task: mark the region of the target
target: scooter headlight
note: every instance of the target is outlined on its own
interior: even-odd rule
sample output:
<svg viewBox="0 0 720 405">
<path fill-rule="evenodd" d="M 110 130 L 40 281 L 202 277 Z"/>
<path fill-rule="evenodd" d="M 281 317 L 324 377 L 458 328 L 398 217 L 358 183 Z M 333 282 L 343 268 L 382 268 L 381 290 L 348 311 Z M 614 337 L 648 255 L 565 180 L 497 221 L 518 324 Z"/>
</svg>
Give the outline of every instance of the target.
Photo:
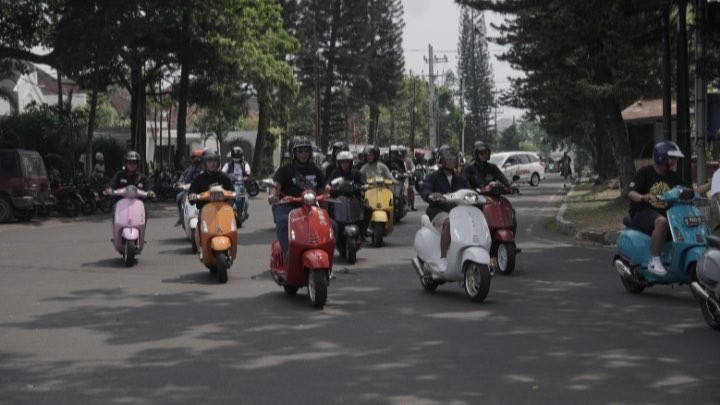
<svg viewBox="0 0 720 405">
<path fill-rule="evenodd" d="M 305 204 L 310 205 L 316 205 L 317 200 L 316 199 L 316 194 L 312 192 L 308 192 L 303 195 L 304 202 Z"/>
<path fill-rule="evenodd" d="M 126 188 L 126 196 L 129 198 L 135 198 L 138 192 L 138 189 L 134 186 L 131 185 Z"/>
<path fill-rule="evenodd" d="M 385 184 L 384 183 L 384 177 L 380 176 L 376 176 L 374 179 L 374 182 L 379 185 Z"/>
<path fill-rule="evenodd" d="M 477 194 L 471 193 L 473 194 L 469 193 L 464 196 L 464 201 L 468 204 L 475 204 L 479 202 L 479 197 Z"/>
</svg>

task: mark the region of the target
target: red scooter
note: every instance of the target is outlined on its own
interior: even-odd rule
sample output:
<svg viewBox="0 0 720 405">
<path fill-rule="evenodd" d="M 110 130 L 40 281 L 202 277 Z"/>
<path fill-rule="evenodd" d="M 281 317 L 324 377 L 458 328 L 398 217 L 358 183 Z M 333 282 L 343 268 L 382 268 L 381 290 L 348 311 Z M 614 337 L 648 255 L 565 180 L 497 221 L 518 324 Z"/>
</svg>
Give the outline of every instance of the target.
<svg viewBox="0 0 720 405">
<path fill-rule="evenodd" d="M 517 193 L 517 188 L 513 187 L 507 187 L 503 184 L 499 182 L 491 182 L 478 190 L 478 192 L 485 196 L 487 201 L 482 209 L 485 215 L 491 237 L 492 243 L 490 251 L 491 263 L 499 272 L 505 275 L 511 275 L 515 268 L 516 255 L 522 251 L 516 247 L 515 238 L 517 226 L 516 215 L 511 203 L 502 195 Z"/>
<path fill-rule="evenodd" d="M 289 246 L 288 261 L 284 260 L 282 250 L 278 241 L 274 241 L 271 248 L 270 271 L 277 284 L 283 287 L 287 295 L 295 295 L 299 288 L 307 286 L 309 297 L 314 307 L 322 309 L 327 301 L 327 293 L 332 267 L 335 243 L 330 216 L 326 210 L 319 207 L 317 203 L 329 201 L 329 197 L 325 195 L 317 195 L 311 191 L 305 191 L 301 197 L 284 196 L 279 204 L 298 203 L 303 205 L 291 211 L 288 217 L 289 225 Z"/>
</svg>

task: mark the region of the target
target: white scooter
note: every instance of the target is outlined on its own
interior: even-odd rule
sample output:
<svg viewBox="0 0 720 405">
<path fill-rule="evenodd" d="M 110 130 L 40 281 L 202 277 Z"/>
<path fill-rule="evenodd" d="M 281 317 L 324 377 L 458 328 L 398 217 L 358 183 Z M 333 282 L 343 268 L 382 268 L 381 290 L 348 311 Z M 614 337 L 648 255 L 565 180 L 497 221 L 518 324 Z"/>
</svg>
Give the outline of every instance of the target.
<svg viewBox="0 0 720 405">
<path fill-rule="evenodd" d="M 188 191 L 190 184 L 186 184 L 181 187 L 185 192 L 183 199 L 183 220 L 182 225 L 187 237 L 191 242 L 192 246 L 192 252 L 196 254 L 198 250 L 194 236 L 198 221 L 199 212 L 195 204 L 189 204 L 187 191 Z"/>
<path fill-rule="evenodd" d="M 442 199 L 444 203 L 457 205 L 449 211 L 451 242 L 447 255 L 447 268 L 437 270 L 427 262 L 440 260 L 440 233 L 435 229 L 426 213 L 421 218 L 421 229 L 416 232 L 414 246 L 417 257 L 411 260 L 425 290 L 434 291 L 440 284 L 457 281 L 464 287 L 467 296 L 474 302 L 481 302 L 487 297 L 494 272 L 489 265 L 490 259 L 491 237 L 485 217 L 480 207 L 486 202 L 485 197 L 470 189 L 464 189 L 443 195 Z"/>
</svg>

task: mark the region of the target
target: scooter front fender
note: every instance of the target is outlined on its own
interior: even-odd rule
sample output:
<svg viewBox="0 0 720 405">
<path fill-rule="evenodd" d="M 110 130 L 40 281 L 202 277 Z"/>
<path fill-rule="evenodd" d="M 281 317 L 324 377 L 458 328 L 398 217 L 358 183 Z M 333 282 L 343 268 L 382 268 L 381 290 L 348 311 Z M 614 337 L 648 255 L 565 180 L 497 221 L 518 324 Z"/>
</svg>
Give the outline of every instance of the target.
<svg viewBox="0 0 720 405">
<path fill-rule="evenodd" d="M 505 243 L 509 243 L 514 241 L 514 233 L 512 230 L 508 229 L 498 229 L 493 232 L 493 233 L 492 237 L 493 241 L 499 241 Z"/>
<path fill-rule="evenodd" d="M 137 228 L 131 227 L 124 227 L 122 231 L 122 235 L 125 240 L 137 240 L 139 237 L 139 231 Z"/>
<path fill-rule="evenodd" d="M 467 261 L 471 261 L 485 265 L 489 265 L 490 257 L 488 252 L 482 248 L 478 247 L 469 247 L 463 250 L 461 258 L 461 264 L 464 265 Z"/>
<path fill-rule="evenodd" d="M 195 229 L 197 228 L 198 218 L 194 217 L 196 218 L 191 218 L 189 224 L 190 228 L 194 230 Z"/>
<path fill-rule="evenodd" d="M 371 217 L 371 222 L 385 223 L 388 222 L 388 215 L 386 211 L 380 210 L 374 210 Z"/>
<path fill-rule="evenodd" d="M 214 236 L 211 240 L 210 246 L 213 251 L 220 251 L 220 252 L 229 250 L 231 246 L 231 241 L 229 237 L 225 236 Z"/>
<path fill-rule="evenodd" d="M 330 269 L 330 260 L 327 252 L 321 249 L 310 249 L 303 252 L 302 259 L 303 267 L 309 269 Z"/>
</svg>

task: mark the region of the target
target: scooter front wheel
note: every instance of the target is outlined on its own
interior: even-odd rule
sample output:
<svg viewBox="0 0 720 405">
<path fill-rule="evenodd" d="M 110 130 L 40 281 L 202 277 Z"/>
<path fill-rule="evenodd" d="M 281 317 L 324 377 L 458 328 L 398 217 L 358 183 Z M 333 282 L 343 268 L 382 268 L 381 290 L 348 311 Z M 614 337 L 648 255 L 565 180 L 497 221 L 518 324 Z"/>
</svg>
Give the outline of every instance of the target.
<svg viewBox="0 0 720 405">
<path fill-rule="evenodd" d="M 345 243 L 345 257 L 348 264 L 354 264 L 357 260 L 356 254 L 357 252 L 357 244 L 354 238 L 348 238 Z"/>
<path fill-rule="evenodd" d="M 491 276 L 488 266 L 477 263 L 476 262 L 468 261 L 465 266 L 464 277 L 464 286 L 466 294 L 473 302 L 483 302 L 487 296 L 490 288 Z"/>
<path fill-rule="evenodd" d="M 495 255 L 497 259 L 497 268 L 502 274 L 506 275 L 510 275 L 514 272 L 517 252 L 516 249 L 516 245 L 513 243 L 499 243 L 495 249 Z"/>
<path fill-rule="evenodd" d="M 327 270 L 319 270 L 311 270 L 308 276 L 308 295 L 314 307 L 319 309 L 323 308 L 327 300 L 328 279 L 327 274 Z"/>
<path fill-rule="evenodd" d="M 298 287 L 294 286 L 284 285 L 283 288 L 286 294 L 292 296 L 292 295 L 296 295 L 298 290 Z"/>
<path fill-rule="evenodd" d="M 385 224 L 380 222 L 377 222 L 373 224 L 373 242 L 374 246 L 380 248 L 383 244 L 383 238 L 385 230 Z"/>
<path fill-rule="evenodd" d="M 228 269 L 228 258 L 226 252 L 215 252 L 216 266 L 216 274 L 220 283 L 227 283 L 228 279 L 228 275 L 227 271 Z"/>
<path fill-rule="evenodd" d="M 123 260 L 125 265 L 129 267 L 133 265 L 135 261 L 135 245 L 134 241 L 124 240 Z"/>
</svg>

